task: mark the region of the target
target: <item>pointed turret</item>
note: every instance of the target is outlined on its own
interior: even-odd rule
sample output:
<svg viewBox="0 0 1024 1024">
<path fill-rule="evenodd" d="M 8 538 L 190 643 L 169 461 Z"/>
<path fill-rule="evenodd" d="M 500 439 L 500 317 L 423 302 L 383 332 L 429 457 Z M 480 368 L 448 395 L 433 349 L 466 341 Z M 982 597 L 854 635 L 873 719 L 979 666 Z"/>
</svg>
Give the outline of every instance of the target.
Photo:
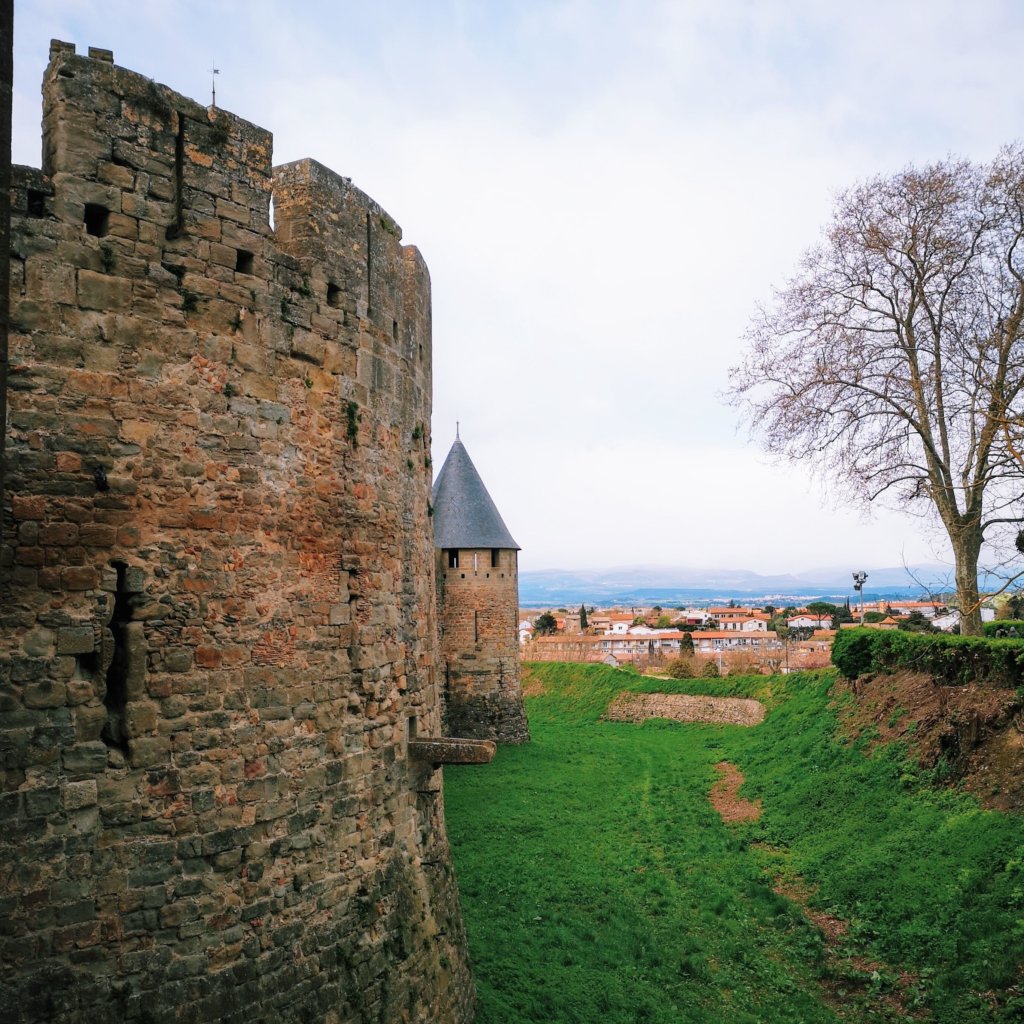
<svg viewBox="0 0 1024 1024">
<path fill-rule="evenodd" d="M 458 434 L 433 486 L 432 499 L 435 546 L 439 548 L 496 548 L 508 550 L 519 550 L 487 490 Z"/>
<path fill-rule="evenodd" d="M 445 725 L 447 735 L 514 743 L 528 742 L 529 736 L 521 690 L 518 635 L 518 545 L 512 537 L 458 435 L 435 482 L 432 497 L 435 546 L 437 550 L 437 587 L 441 658 L 445 676 Z"/>
</svg>

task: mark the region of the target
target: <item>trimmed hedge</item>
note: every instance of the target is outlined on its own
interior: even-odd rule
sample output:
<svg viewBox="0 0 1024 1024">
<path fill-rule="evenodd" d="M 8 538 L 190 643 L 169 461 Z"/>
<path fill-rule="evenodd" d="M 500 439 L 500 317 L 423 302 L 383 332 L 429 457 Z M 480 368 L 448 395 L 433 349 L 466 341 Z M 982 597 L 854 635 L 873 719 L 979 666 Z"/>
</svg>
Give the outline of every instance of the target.
<svg viewBox="0 0 1024 1024">
<path fill-rule="evenodd" d="M 1024 620 L 995 620 L 995 621 L 984 623 L 983 628 L 985 636 L 994 638 L 999 629 L 1008 630 L 1013 627 L 1020 638 L 1024 638 Z"/>
<path fill-rule="evenodd" d="M 832 662 L 849 680 L 869 672 L 892 673 L 903 670 L 924 672 L 943 685 L 963 685 L 977 683 L 995 687 L 1016 689 L 1024 685 L 1024 639 L 998 639 L 860 628 L 842 630 L 835 636 L 832 647 Z"/>
</svg>

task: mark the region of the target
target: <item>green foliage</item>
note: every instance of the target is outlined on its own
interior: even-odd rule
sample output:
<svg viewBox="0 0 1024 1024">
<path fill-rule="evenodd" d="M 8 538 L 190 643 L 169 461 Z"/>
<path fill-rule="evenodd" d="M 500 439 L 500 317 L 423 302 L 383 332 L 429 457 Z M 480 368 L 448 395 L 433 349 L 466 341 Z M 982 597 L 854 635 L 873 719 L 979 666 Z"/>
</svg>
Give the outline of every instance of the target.
<svg viewBox="0 0 1024 1024">
<path fill-rule="evenodd" d="M 997 605 L 996 614 L 997 619 L 1021 620 L 1024 615 L 1024 590 L 1017 589 L 1005 593 Z"/>
<path fill-rule="evenodd" d="M 667 674 L 675 679 L 692 679 L 696 674 L 696 665 L 693 656 L 685 656 L 674 659 L 668 663 L 667 670 Z"/>
<path fill-rule="evenodd" d="M 585 604 L 581 604 L 579 611 L 580 625 L 581 630 L 588 628 L 588 618 Z"/>
<path fill-rule="evenodd" d="M 949 790 L 933 791 L 897 747 L 880 747 L 871 754 L 838 736 L 830 673 L 682 681 L 656 680 L 600 666 L 545 663 L 532 669 L 545 694 L 526 700 L 533 742 L 502 749 L 489 767 L 451 766 L 445 769 L 446 812 L 480 1001 L 477 1024 L 631 1024 L 822 1023 L 836 1020 L 825 993 L 849 988 L 842 1014 L 845 1021 L 904 1020 L 885 1005 L 885 995 L 903 969 L 920 978 L 911 997 L 934 1024 L 992 1024 L 1022 1019 L 1018 969 L 1024 955 L 1024 832 L 1021 818 L 982 811 L 971 797 Z M 753 729 L 650 721 L 641 726 L 600 721 L 611 698 L 622 691 L 728 694 L 762 699 L 770 710 L 764 723 Z M 794 904 L 772 891 L 772 878 L 803 878 L 814 892 L 813 906 L 850 923 L 838 969 L 825 962 L 821 936 Z M 746 777 L 744 794 L 762 800 L 760 822 L 727 828 L 711 809 L 706 795 L 724 758 L 738 765 Z M 887 965 L 858 971 L 854 957 Z"/>
<path fill-rule="evenodd" d="M 1014 689 L 1024 684 L 1024 644 L 1019 640 L 913 633 L 896 630 L 850 629 L 837 633 L 832 646 L 832 662 L 844 676 L 851 679 L 868 672 L 918 671 L 931 675 L 941 684 L 955 686 L 974 682 Z"/>
<path fill-rule="evenodd" d="M 898 620 L 898 629 L 910 632 L 914 632 L 933 633 L 938 631 L 924 614 L 918 610 L 913 610 L 906 616 Z"/>
<path fill-rule="evenodd" d="M 831 628 L 835 629 L 839 629 L 843 623 L 854 621 L 851 611 L 847 604 L 837 606 L 832 616 Z"/>
<path fill-rule="evenodd" d="M 346 406 L 347 436 L 350 442 L 354 445 L 357 443 L 358 435 L 358 426 L 361 418 L 361 414 L 357 403 L 353 401 L 347 401 Z"/>
<path fill-rule="evenodd" d="M 834 615 L 837 610 L 837 606 L 831 602 L 823 601 L 814 601 L 807 604 L 807 611 L 816 615 Z"/>
<path fill-rule="evenodd" d="M 888 615 L 884 612 L 872 610 L 864 613 L 863 621 L 866 623 L 877 623 L 883 621 Z"/>
<path fill-rule="evenodd" d="M 711 660 L 706 660 L 703 665 L 701 671 L 701 676 L 705 678 L 720 678 L 720 671 L 715 661 Z"/>
<path fill-rule="evenodd" d="M 548 612 L 543 612 L 534 622 L 534 636 L 551 635 L 557 631 L 557 623 L 555 617 Z"/>
<path fill-rule="evenodd" d="M 1015 619 L 1004 619 L 991 622 L 985 623 L 983 627 L 985 637 L 994 638 L 1000 634 L 1000 630 L 1007 634 L 1011 628 L 1014 629 L 1019 638 L 1024 639 L 1024 620 L 1013 618 Z"/>
</svg>

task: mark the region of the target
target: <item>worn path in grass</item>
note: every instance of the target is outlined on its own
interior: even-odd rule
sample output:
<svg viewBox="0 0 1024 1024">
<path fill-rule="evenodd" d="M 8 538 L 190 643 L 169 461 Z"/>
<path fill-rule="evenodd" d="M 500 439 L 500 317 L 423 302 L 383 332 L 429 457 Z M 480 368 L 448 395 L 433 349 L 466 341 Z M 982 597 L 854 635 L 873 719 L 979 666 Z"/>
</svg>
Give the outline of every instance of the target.
<svg viewBox="0 0 1024 1024">
<path fill-rule="evenodd" d="M 872 754 L 834 742 L 835 717 L 828 704 L 828 679 L 680 681 L 683 690 L 765 700 L 770 714 L 757 729 L 650 721 L 640 725 L 600 721 L 615 693 L 669 688 L 603 667 L 548 664 L 535 669 L 528 706 L 533 743 L 500 750 L 491 766 L 446 768 L 447 815 L 480 999 L 479 1024 L 746 1022 L 905 1020 L 923 1004 L 937 1023 L 1024 1020 L 1017 982 L 1024 955 L 1024 877 L 1024 828 L 978 809 L 967 796 L 926 792 L 896 756 Z M 744 772 L 746 797 L 763 803 L 761 820 L 726 826 L 707 798 L 723 759 Z M 822 936 L 798 903 L 773 890 L 782 880 L 806 885 L 808 907 L 850 923 L 841 961 L 826 951 Z M 922 979 L 898 1006 L 885 997 L 900 981 L 879 971 L 857 976 L 857 955 Z"/>
<path fill-rule="evenodd" d="M 494 764 L 476 772 L 446 769 L 447 813 L 480 998 L 479 1024 L 515 1024 L 522 1021 L 627 1024 L 638 1022 L 814 1022 L 834 1020 L 814 977 L 821 939 L 789 902 L 775 894 L 756 863 L 711 807 L 708 797 L 726 726 L 678 726 L 656 721 L 638 725 L 598 721 L 613 694 L 607 688 L 583 694 L 556 690 L 530 703 L 531 745 L 500 749 Z M 629 677 L 613 673 L 602 677 L 608 685 Z"/>
</svg>

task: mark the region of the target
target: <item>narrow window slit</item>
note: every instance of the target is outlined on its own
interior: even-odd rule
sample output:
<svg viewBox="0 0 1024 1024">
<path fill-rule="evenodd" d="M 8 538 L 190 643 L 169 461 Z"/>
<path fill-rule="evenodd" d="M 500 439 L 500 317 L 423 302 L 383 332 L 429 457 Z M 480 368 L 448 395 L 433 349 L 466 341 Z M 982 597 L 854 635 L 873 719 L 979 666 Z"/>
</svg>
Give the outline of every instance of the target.
<svg viewBox="0 0 1024 1024">
<path fill-rule="evenodd" d="M 128 677 L 132 660 L 130 646 L 132 611 L 130 595 L 126 585 L 127 567 L 126 563 L 114 562 L 117 580 L 112 617 L 109 625 L 114 645 L 113 656 L 106 674 L 104 704 L 107 710 L 107 718 L 100 735 L 108 747 L 118 750 L 124 755 L 128 755 L 128 740 L 126 718 L 128 698 Z"/>
</svg>

